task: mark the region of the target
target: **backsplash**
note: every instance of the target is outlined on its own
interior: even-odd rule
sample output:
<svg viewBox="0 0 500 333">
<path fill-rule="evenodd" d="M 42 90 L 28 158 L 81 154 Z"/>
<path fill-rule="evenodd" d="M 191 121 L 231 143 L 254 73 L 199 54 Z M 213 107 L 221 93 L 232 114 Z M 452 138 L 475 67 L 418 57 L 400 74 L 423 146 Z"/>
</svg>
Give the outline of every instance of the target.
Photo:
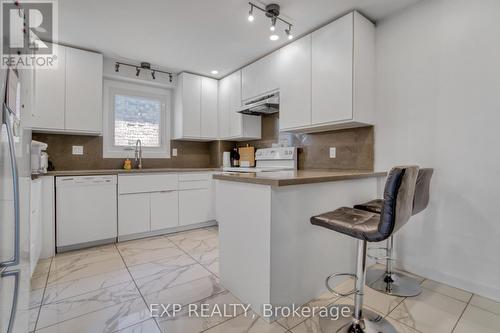
<svg viewBox="0 0 500 333">
<path fill-rule="evenodd" d="M 88 136 L 72 135 L 32 133 L 33 140 L 44 142 L 48 144 L 47 152 L 56 170 L 118 169 L 123 167 L 124 158 L 103 158 L 103 138 L 98 136 Z M 178 152 L 178 156 L 167 159 L 143 159 L 143 164 L 144 168 L 201 168 L 218 167 L 220 162 L 217 157 L 216 151 L 218 146 L 218 142 L 197 142 L 171 141 L 171 148 L 177 148 Z M 84 155 L 72 155 L 72 145 L 80 145 L 84 147 Z M 131 150 L 129 158 L 133 159 L 135 153 Z"/>
<path fill-rule="evenodd" d="M 143 159 L 144 168 L 214 168 L 222 166 L 222 152 L 227 151 L 234 147 L 242 147 L 248 144 L 260 148 L 270 147 L 281 140 L 287 140 L 290 145 L 298 146 L 298 169 L 373 170 L 374 160 L 374 128 L 371 126 L 318 133 L 306 134 L 279 133 L 278 114 L 262 116 L 262 139 L 242 142 L 223 141 L 203 142 L 171 141 L 171 148 L 177 148 L 178 156 L 167 159 Z M 33 133 L 33 140 L 41 141 L 47 143 L 49 158 L 57 170 L 115 169 L 122 168 L 124 158 L 103 158 L 103 137 L 73 135 Z M 80 145 L 84 147 L 84 155 L 72 155 L 72 145 Z M 329 147 L 336 147 L 336 159 L 329 158 Z M 134 155 L 133 151 L 129 154 L 132 160 Z"/>
<path fill-rule="evenodd" d="M 266 148 L 271 147 L 273 143 L 277 143 L 281 141 L 287 141 L 290 145 L 298 147 L 298 169 L 328 169 L 351 170 L 373 170 L 374 166 L 374 130 L 373 126 L 306 134 L 279 133 L 279 114 L 270 114 L 262 117 L 262 139 L 236 143 L 239 148 L 248 144 L 257 148 Z M 330 147 L 336 147 L 336 158 L 329 158 L 329 152 Z"/>
</svg>

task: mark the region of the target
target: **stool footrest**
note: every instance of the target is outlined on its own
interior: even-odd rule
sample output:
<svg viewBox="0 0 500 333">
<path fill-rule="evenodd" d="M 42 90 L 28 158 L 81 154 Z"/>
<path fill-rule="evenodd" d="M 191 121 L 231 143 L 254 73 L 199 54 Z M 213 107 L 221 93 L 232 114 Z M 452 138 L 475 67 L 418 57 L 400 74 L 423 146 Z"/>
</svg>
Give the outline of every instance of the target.
<svg viewBox="0 0 500 333">
<path fill-rule="evenodd" d="M 354 287 L 351 291 L 347 293 L 343 293 L 337 292 L 334 288 L 330 287 L 329 283 L 331 279 L 332 279 L 343 276 L 349 276 L 354 277 L 356 281 L 358 279 L 357 278 L 356 274 L 350 273 L 334 273 L 326 278 L 325 283 L 326 288 L 332 293 L 337 296 L 342 297 L 346 297 L 351 295 L 357 292 L 357 289 Z"/>
</svg>

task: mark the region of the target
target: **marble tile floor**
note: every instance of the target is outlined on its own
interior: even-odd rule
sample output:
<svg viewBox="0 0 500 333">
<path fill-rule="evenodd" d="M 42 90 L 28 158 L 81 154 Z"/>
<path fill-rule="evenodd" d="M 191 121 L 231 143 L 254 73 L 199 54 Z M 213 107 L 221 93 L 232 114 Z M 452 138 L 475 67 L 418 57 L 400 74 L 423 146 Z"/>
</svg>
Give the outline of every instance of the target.
<svg viewBox="0 0 500 333">
<path fill-rule="evenodd" d="M 44 333 L 86 333 L 109 332 L 132 333 L 215 333 L 219 332 L 240 333 L 312 333 L 333 332 L 335 327 L 331 322 L 327 325 L 317 316 L 303 316 L 282 318 L 271 324 L 251 312 L 246 317 L 241 309 L 228 316 L 216 316 L 209 318 L 187 316 L 187 304 L 207 304 L 211 310 L 217 305 L 241 303 L 220 284 L 218 274 L 218 228 L 210 227 L 163 236 L 154 237 L 66 253 L 40 261 L 32 278 L 32 290 L 30 304 L 30 331 Z M 500 332 L 500 303 L 433 281 L 417 277 L 423 288 L 423 293 L 417 297 L 407 298 L 388 296 L 367 288 L 365 298 L 366 307 L 385 317 L 402 333 L 479 333 Z M 152 318 L 148 304 L 181 304 L 183 306 L 174 318 Z M 329 293 L 325 294 L 303 306 L 325 306 L 333 304 L 352 304 L 352 297 L 339 298 Z M 342 291 L 351 290 L 353 281 L 348 279 L 337 288 Z"/>
</svg>

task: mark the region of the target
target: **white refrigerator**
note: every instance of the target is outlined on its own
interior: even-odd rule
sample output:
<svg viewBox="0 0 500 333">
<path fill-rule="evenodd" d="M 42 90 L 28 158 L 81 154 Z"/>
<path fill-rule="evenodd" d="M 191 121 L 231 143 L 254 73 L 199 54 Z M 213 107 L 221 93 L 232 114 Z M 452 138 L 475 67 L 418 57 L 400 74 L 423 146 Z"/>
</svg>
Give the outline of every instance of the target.
<svg viewBox="0 0 500 333">
<path fill-rule="evenodd" d="M 1 104 L 0 155 L 0 333 L 14 333 L 29 332 L 30 314 L 30 307 L 29 300 L 31 271 L 30 267 L 29 206 L 29 183 L 30 175 L 28 146 L 31 139 L 31 131 L 23 129 L 21 122 L 21 114 L 24 104 L 23 98 L 27 96 L 22 90 L 23 86 L 23 74 L 13 69 L 0 69 L 0 100 Z"/>
</svg>

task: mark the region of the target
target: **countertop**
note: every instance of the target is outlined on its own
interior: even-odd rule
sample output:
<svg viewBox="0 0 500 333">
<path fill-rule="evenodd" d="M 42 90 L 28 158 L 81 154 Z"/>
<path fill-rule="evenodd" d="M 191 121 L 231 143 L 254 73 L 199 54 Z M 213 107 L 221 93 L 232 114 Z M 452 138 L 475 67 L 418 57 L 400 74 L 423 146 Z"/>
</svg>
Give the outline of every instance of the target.
<svg viewBox="0 0 500 333">
<path fill-rule="evenodd" d="M 387 175 L 387 172 L 360 171 L 350 170 L 340 170 L 336 171 L 322 170 L 299 170 L 295 171 L 280 171 L 272 172 L 250 173 L 236 173 L 222 172 L 213 176 L 214 179 L 248 183 L 275 186 L 283 186 L 307 184 L 327 182 L 354 179 L 358 179 L 374 177 L 383 177 Z"/>
<path fill-rule="evenodd" d="M 221 171 L 221 168 L 151 168 L 147 169 L 134 169 L 130 170 L 118 169 L 110 169 L 88 170 L 72 170 L 50 171 L 44 174 L 33 174 L 32 178 L 36 177 L 45 176 L 77 176 L 100 175 L 112 175 L 125 174 L 148 173 L 171 173 L 194 172 Z"/>
</svg>

